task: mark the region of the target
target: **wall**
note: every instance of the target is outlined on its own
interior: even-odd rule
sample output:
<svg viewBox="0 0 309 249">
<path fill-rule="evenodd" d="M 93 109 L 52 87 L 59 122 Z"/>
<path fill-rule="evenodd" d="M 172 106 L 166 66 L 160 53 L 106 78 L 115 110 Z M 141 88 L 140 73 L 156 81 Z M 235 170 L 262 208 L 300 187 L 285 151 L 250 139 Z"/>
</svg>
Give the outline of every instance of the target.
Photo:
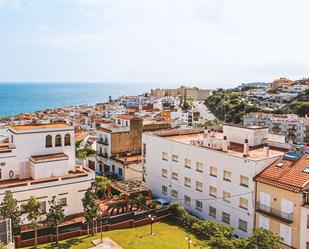
<svg viewBox="0 0 309 249">
<path fill-rule="evenodd" d="M 271 207 L 278 210 L 281 210 L 281 199 L 292 201 L 294 203 L 293 212 L 293 221 L 291 224 L 287 224 L 269 216 L 267 217 L 269 220 L 269 229 L 275 233 L 280 234 L 280 223 L 292 227 L 292 246 L 295 248 L 299 248 L 300 234 L 299 235 L 300 223 L 300 207 L 303 201 L 302 199 L 302 195 L 300 194 L 289 191 L 269 185 L 257 182 L 257 189 L 256 198 L 258 203 L 260 200 L 260 192 L 270 193 L 271 199 Z M 262 215 L 257 213 L 256 218 L 256 226 L 259 227 L 260 215 Z M 303 219 L 302 222 L 306 222 Z"/>
</svg>

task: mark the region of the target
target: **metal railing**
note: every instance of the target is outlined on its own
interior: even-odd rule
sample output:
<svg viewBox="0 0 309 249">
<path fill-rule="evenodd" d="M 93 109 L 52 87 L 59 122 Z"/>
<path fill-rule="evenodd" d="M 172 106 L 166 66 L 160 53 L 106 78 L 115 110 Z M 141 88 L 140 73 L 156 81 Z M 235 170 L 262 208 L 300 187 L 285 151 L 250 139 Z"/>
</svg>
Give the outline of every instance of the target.
<svg viewBox="0 0 309 249">
<path fill-rule="evenodd" d="M 97 139 L 96 141 L 101 144 L 106 145 L 108 145 L 109 144 L 107 139 Z"/>
<path fill-rule="evenodd" d="M 287 213 L 274 208 L 268 206 L 260 203 L 261 202 L 257 202 L 256 205 L 256 211 L 270 216 L 277 219 L 281 220 L 288 223 L 292 223 L 293 221 L 293 213 Z"/>
</svg>

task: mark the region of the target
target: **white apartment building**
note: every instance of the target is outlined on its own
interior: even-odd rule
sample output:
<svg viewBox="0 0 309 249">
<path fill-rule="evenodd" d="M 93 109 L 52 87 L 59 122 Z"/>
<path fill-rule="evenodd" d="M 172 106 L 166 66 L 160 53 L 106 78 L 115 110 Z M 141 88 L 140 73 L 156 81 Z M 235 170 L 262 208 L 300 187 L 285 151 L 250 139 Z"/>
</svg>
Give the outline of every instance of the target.
<svg viewBox="0 0 309 249">
<path fill-rule="evenodd" d="M 254 226 L 254 186 L 253 177 L 284 153 L 280 150 L 261 145 L 267 140 L 268 129 L 256 126 L 246 127 L 237 127 L 225 125 L 222 133 L 206 132 L 202 129 L 192 129 L 161 131 L 160 132 L 143 134 L 142 143 L 146 183 L 152 187 L 152 191 L 157 197 L 179 202 L 191 213 L 203 219 L 210 219 L 225 224 L 234 226 L 236 236 L 249 237 Z"/>
<path fill-rule="evenodd" d="M 34 196 L 41 202 L 41 206 L 43 213 L 49 210 L 48 202 L 54 194 L 64 206 L 66 215 L 78 214 L 83 212 L 83 208 L 81 200 L 94 177 L 94 172 L 88 168 L 80 166 L 76 166 L 75 159 L 74 128 L 65 124 L 46 124 L 40 125 L 13 126 L 8 129 L 9 139 L 9 143 L 0 145 L 0 202 L 6 190 L 10 190 L 20 205 L 28 201 L 30 196 Z M 23 223 L 27 223 L 25 215 L 23 217 Z"/>
<path fill-rule="evenodd" d="M 122 105 L 121 105 L 110 104 L 106 106 L 105 111 L 105 117 L 108 118 L 113 119 L 122 114 L 125 114 L 127 112 L 126 108 Z"/>
<path fill-rule="evenodd" d="M 260 113 L 256 113 L 252 112 L 244 116 L 244 125 L 260 125 L 265 126 L 269 128 L 269 132 L 273 134 L 277 134 L 285 136 L 285 141 L 288 142 L 298 143 L 305 144 L 309 144 L 309 117 L 300 117 L 295 114 L 278 114 Z"/>
</svg>

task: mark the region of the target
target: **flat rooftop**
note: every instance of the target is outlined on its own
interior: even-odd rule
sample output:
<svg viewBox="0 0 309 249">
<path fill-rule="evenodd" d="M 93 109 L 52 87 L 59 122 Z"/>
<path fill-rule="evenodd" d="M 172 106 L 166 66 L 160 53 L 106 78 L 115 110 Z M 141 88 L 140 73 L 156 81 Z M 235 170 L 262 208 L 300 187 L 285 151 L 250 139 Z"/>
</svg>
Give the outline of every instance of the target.
<svg viewBox="0 0 309 249">
<path fill-rule="evenodd" d="M 230 142 L 227 151 L 223 152 L 222 149 L 215 149 L 217 148 L 207 146 L 202 143 L 195 143 L 198 141 L 205 141 L 204 132 L 200 129 L 186 129 L 184 130 L 171 130 L 169 136 L 169 131 L 163 131 L 160 136 L 160 132 L 154 133 L 153 134 L 164 138 L 169 140 L 187 144 L 192 146 L 201 147 L 217 151 L 221 151 L 223 153 L 226 153 L 230 155 L 241 157 L 245 157 L 250 159 L 257 160 L 265 158 L 264 150 L 262 145 L 260 146 L 249 147 L 249 151 L 248 155 L 244 156 L 243 150 L 244 148 L 243 144 L 234 143 Z M 283 155 L 287 151 L 280 148 L 270 147 L 269 150 L 269 157 Z M 216 141 L 214 142 L 223 142 L 223 133 L 219 132 L 213 132 L 212 135 Z"/>
<path fill-rule="evenodd" d="M 0 181 L 0 190 L 2 189 L 6 189 L 24 186 L 31 185 L 42 184 L 44 183 L 57 181 L 62 180 L 66 180 L 88 176 L 91 173 L 95 173 L 90 169 L 86 167 L 81 168 L 83 169 L 79 169 L 74 172 L 69 172 L 68 174 L 61 176 L 57 176 L 45 178 L 34 180 L 30 178 L 22 179 L 14 179 L 4 180 Z"/>
<path fill-rule="evenodd" d="M 53 123 L 49 124 L 39 124 L 25 125 L 21 125 L 11 126 L 10 129 L 12 129 L 16 131 L 23 131 L 32 130 L 45 129 L 62 128 L 70 128 L 72 127 L 68 125 L 63 123 Z"/>
</svg>

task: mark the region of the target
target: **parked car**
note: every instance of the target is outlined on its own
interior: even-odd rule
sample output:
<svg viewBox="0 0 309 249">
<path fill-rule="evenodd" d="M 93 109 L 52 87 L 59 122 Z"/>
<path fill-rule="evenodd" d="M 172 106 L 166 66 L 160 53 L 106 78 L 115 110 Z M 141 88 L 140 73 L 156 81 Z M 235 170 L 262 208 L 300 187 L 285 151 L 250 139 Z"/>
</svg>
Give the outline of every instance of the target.
<svg viewBox="0 0 309 249">
<path fill-rule="evenodd" d="M 166 207 L 169 206 L 170 202 L 168 200 L 162 199 L 154 199 L 153 203 L 154 202 L 157 206 L 158 205 L 162 207 Z"/>
</svg>

